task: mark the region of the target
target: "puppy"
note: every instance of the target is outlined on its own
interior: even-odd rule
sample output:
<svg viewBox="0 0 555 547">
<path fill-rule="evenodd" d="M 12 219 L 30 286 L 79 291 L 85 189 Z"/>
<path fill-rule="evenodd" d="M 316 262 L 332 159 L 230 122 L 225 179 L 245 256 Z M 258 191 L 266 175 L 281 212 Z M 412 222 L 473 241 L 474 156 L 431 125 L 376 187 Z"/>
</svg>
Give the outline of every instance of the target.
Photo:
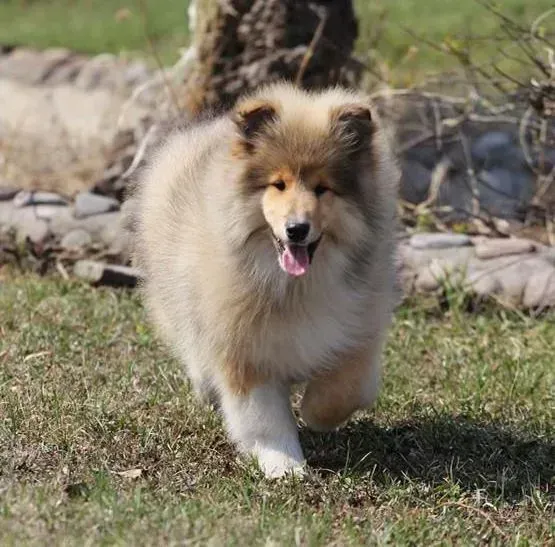
<svg viewBox="0 0 555 547">
<path fill-rule="evenodd" d="M 305 463 L 290 402 L 290 389 L 294 383 L 307 383 L 300 411 L 303 421 L 317 431 L 333 430 L 345 422 L 356 410 L 366 408 L 375 400 L 379 387 L 381 353 L 393 306 L 395 210 L 399 173 L 375 113 L 365 97 L 339 88 L 309 93 L 285 83 L 270 85 L 239 101 L 231 112 L 168 134 L 142 172 L 134 191 L 132 213 L 136 232 L 134 258 L 144 277 L 142 288 L 146 306 L 160 334 L 185 366 L 195 391 L 204 399 L 216 399 L 223 414 L 229 435 L 241 452 L 254 456 L 266 476 L 277 477 L 289 472 L 302 472 Z"/>
</svg>

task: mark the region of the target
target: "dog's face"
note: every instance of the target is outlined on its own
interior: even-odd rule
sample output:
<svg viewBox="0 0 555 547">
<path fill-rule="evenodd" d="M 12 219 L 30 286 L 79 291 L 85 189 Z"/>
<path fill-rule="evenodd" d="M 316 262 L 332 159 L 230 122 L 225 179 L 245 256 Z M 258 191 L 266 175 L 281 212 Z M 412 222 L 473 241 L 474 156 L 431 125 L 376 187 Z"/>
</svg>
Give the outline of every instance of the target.
<svg viewBox="0 0 555 547">
<path fill-rule="evenodd" d="M 280 268 L 289 275 L 297 277 L 307 273 L 320 245 L 344 245 L 354 241 L 365 231 L 364 214 L 361 210 L 363 195 L 358 169 L 361 157 L 366 154 L 366 162 L 370 158 L 373 127 L 371 112 L 366 104 L 349 104 L 319 112 L 319 123 L 309 123 L 311 112 L 306 112 L 306 120 L 287 117 L 287 106 L 256 101 L 239 105 L 234 116 L 239 130 L 236 152 L 246 164 L 242 185 L 243 193 L 250 198 L 256 197 L 261 211 L 260 221 L 265 225 L 254 227 L 257 231 L 262 229 L 273 242 Z"/>
</svg>

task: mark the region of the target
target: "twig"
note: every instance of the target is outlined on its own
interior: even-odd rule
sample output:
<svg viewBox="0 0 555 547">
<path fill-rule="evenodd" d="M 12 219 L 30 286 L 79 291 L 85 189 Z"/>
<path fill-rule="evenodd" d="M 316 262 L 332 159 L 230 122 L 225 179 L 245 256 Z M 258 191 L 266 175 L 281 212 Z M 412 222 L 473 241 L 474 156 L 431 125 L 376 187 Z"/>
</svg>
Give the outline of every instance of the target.
<svg viewBox="0 0 555 547">
<path fill-rule="evenodd" d="M 321 38 L 328 16 L 327 10 L 324 10 L 323 14 L 319 14 L 320 20 L 312 39 L 304 55 L 295 79 L 295 83 L 298 87 L 301 85 L 303 76 L 314 53 L 316 47 L 318 43 Z"/>
</svg>

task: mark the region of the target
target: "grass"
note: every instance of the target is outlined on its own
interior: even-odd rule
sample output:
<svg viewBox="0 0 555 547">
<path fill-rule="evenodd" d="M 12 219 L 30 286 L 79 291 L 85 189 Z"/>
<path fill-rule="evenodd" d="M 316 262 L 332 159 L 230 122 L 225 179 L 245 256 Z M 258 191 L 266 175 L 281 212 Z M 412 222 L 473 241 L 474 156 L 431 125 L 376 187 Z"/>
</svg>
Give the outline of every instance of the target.
<svg viewBox="0 0 555 547">
<path fill-rule="evenodd" d="M 174 63 L 178 58 L 178 49 L 187 46 L 189 40 L 188 29 L 187 2 L 178 0 L 132 0 L 128 1 L 100 0 L 0 0 L 0 44 L 29 46 L 41 49 L 49 47 L 63 47 L 86 54 L 108 53 L 150 56 L 151 52 L 147 36 L 166 63 Z"/>
<path fill-rule="evenodd" d="M 239 461 L 223 434 L 219 417 L 195 403 L 182 370 L 153 339 L 136 293 L 91 288 L 80 283 L 11 274 L 4 269 L 0 282 L 0 536 L 2 545 L 86 544 L 113 545 L 207 544 L 214 545 L 443 545 L 447 544 L 546 545 L 555 539 L 553 484 L 555 469 L 553 341 L 555 337 L 555 314 L 536 319 L 494 309 L 473 316 L 455 308 L 443 312 L 436 306 L 406 305 L 398 311 L 387 349 L 384 385 L 377 408 L 360 416 L 339 433 L 322 435 L 302 431 L 302 441 L 312 470 L 306 481 L 267 482 L 254 468 Z"/>
<path fill-rule="evenodd" d="M 89 54 L 108 52 L 151 55 L 147 35 L 165 63 L 176 62 L 179 47 L 185 47 L 188 42 L 187 0 L 13 0 L 1 0 L 0 5 L 0 44 L 26 45 L 41 48 L 61 46 Z M 386 76 L 398 85 L 411 85 L 429 73 L 441 71 L 454 67 L 453 59 L 436 51 L 415 38 L 411 33 L 439 45 L 446 39 L 463 44 L 470 36 L 474 45 L 471 52 L 477 61 L 491 61 L 501 43 L 498 21 L 474 0 L 407 0 L 392 2 L 384 0 L 354 0 L 360 24 L 357 52 L 371 64 L 378 61 Z M 505 0 L 501 5 L 503 12 L 526 25 L 530 24 L 537 16 L 553 6 L 552 0 Z M 506 61 L 500 67 L 510 71 L 522 69 L 518 63 Z M 377 51 L 368 54 L 375 45 L 373 36 L 380 35 Z M 544 25 L 554 22 L 552 17 Z M 519 55 L 516 46 L 513 53 Z"/>
</svg>

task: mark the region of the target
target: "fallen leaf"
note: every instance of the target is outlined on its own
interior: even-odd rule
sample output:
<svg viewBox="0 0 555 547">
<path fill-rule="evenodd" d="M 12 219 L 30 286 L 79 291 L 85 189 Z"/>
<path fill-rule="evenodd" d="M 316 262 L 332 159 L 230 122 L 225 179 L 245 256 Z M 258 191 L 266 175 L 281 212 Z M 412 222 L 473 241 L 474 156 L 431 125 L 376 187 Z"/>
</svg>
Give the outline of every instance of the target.
<svg viewBox="0 0 555 547">
<path fill-rule="evenodd" d="M 124 7 L 116 11 L 114 16 L 117 22 L 118 21 L 119 22 L 124 21 L 128 19 L 132 16 L 132 11 L 128 8 Z"/>
<path fill-rule="evenodd" d="M 143 469 L 139 468 L 134 468 L 136 469 L 131 469 L 123 471 L 115 472 L 115 474 L 128 479 L 135 479 L 139 478 L 142 474 L 143 473 Z"/>
<path fill-rule="evenodd" d="M 23 362 L 26 362 L 32 359 L 52 355 L 52 351 L 40 351 L 42 352 L 33 353 L 26 356 L 23 360 Z"/>
</svg>

